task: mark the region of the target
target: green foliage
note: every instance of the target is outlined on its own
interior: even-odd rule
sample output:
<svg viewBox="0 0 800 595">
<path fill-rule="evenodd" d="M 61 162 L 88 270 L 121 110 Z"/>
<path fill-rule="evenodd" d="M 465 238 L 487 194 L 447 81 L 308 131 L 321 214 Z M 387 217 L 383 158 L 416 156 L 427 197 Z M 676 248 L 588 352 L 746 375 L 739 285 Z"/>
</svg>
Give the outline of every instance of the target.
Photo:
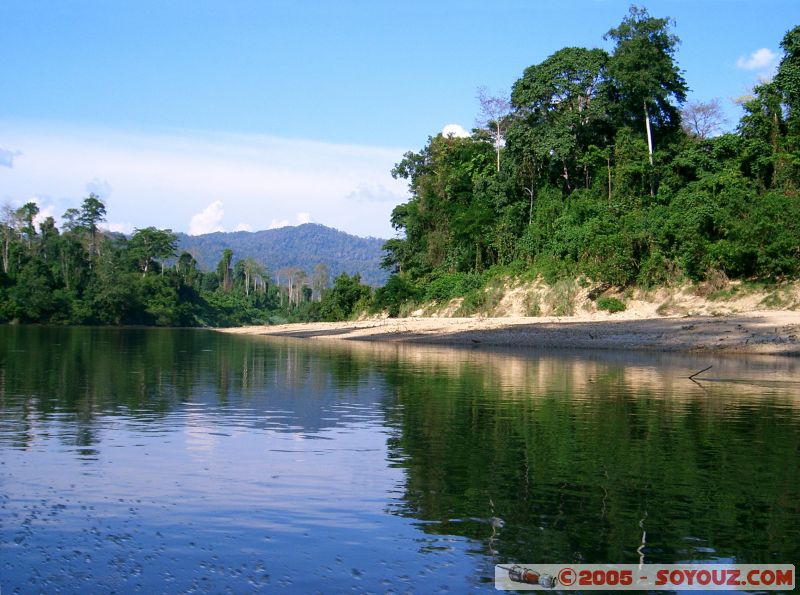
<svg viewBox="0 0 800 595">
<path fill-rule="evenodd" d="M 398 275 L 392 275 L 384 286 L 379 288 L 375 291 L 374 298 L 371 309 L 372 313 L 387 312 L 390 317 L 394 318 L 400 315 L 401 309 L 404 304 L 418 300 L 421 294 L 417 287 L 409 283 L 405 278 Z"/>
<path fill-rule="evenodd" d="M 579 156 L 586 153 L 589 147 L 601 142 L 607 131 L 608 98 L 604 84 L 609 55 L 601 49 L 565 48 L 556 52 L 540 64 L 528 67 L 521 78 L 514 84 L 511 95 L 516 114 L 513 126 L 517 129 L 510 134 L 513 151 L 526 156 L 531 163 L 540 164 L 542 175 L 552 183 L 563 183 L 567 192 L 586 181 L 588 163 L 580 161 Z"/>
<path fill-rule="evenodd" d="M 53 293 L 53 279 L 47 267 L 41 261 L 29 261 L 22 268 L 16 277 L 16 282 L 10 289 L 8 293 L 8 301 L 5 309 L 7 318 L 27 322 L 35 322 L 47 319 L 64 306 L 61 301 Z"/>
<path fill-rule="evenodd" d="M 219 287 L 216 291 L 202 294 L 205 301 L 199 313 L 202 318 L 203 325 L 224 327 L 237 326 L 248 324 L 269 324 L 271 314 L 268 309 L 259 306 L 258 302 L 240 292 L 229 292 Z"/>
<path fill-rule="evenodd" d="M 608 69 L 615 95 L 619 100 L 618 105 L 624 109 L 622 116 L 632 122 L 642 122 L 648 118 L 652 118 L 657 128 L 666 132 L 677 127 L 681 117 L 670 99 L 682 103 L 685 99 L 688 88 L 674 58 L 680 39 L 669 31 L 670 19 L 650 17 L 646 9 L 631 6 L 629 13 L 619 26 L 608 31 L 606 38 L 612 39 L 616 44 Z"/>
<path fill-rule="evenodd" d="M 681 276 L 677 264 L 665 256 L 663 252 L 658 248 L 654 248 L 640 263 L 639 272 L 637 279 L 637 283 L 645 288 L 651 288 L 657 286 L 667 286 L 679 280 Z"/>
<path fill-rule="evenodd" d="M 371 288 L 361 283 L 360 275 L 356 274 L 352 276 L 343 273 L 336 277 L 332 288 L 324 292 L 321 300 L 319 314 L 322 320 L 332 321 L 348 319 L 356 313 L 368 307 L 371 296 Z"/>
<path fill-rule="evenodd" d="M 578 272 L 577 265 L 569 258 L 560 258 L 548 253 L 542 253 L 535 258 L 531 269 L 544 280 L 547 284 L 552 286 L 561 280 L 574 278 Z"/>
<path fill-rule="evenodd" d="M 477 288 L 470 291 L 465 295 L 461 304 L 455 314 L 457 316 L 467 316 L 478 313 L 490 313 L 494 308 L 498 306 L 502 298 L 502 286 L 492 284 L 484 288 Z"/>
<path fill-rule="evenodd" d="M 34 232 L 32 222 L 35 211 L 30 204 L 16 210 L 5 208 L 0 230 L 6 268 L 0 271 L 0 321 L 11 321 L 74 324 L 185 326 L 218 326 L 265 323 L 279 313 L 287 318 L 297 316 L 313 319 L 315 306 L 305 304 L 282 308 L 278 301 L 278 289 L 267 283 L 265 268 L 249 259 L 237 264 L 244 272 L 242 279 L 229 277 L 228 291 L 219 290 L 220 279 L 215 273 L 203 274 L 197 270 L 197 263 L 189 253 L 182 253 L 173 267 L 167 267 L 164 261 L 174 255 L 176 236 L 169 230 L 161 230 L 151 227 L 137 230 L 129 240 L 118 234 L 105 234 L 97 226 L 104 216 L 105 206 L 95 195 L 89 195 L 81 209 L 68 209 L 65 227 L 60 233 L 51 217 L 40 224 L 40 235 Z M 225 253 L 222 260 L 229 266 L 233 253 Z"/>
<path fill-rule="evenodd" d="M 407 179 L 413 198 L 409 203 L 396 207 L 392 214 L 392 225 L 397 229 L 405 232 L 405 244 L 394 243 L 385 245 L 393 253 L 387 264 L 417 279 L 436 270 L 453 272 L 481 270 L 496 259 L 496 252 L 492 249 L 490 230 L 494 223 L 498 210 L 504 203 L 502 193 L 505 187 L 497 177 L 494 149 L 491 143 L 481 137 L 469 138 L 444 137 L 440 134 L 432 138 L 420 153 L 408 153 L 392 172 L 393 176 Z"/>
<path fill-rule="evenodd" d="M 153 261 L 162 261 L 174 255 L 176 247 L 176 236 L 169 230 L 159 230 L 154 227 L 148 227 L 144 229 L 136 229 L 128 244 L 128 253 L 135 259 L 144 276 L 151 268 Z"/>
<path fill-rule="evenodd" d="M 434 278 L 425 288 L 424 299 L 430 301 L 444 303 L 456 297 L 463 296 L 473 290 L 481 288 L 483 284 L 483 279 L 481 275 L 476 273 L 466 273 L 456 272 L 444 274 Z"/>
<path fill-rule="evenodd" d="M 604 310 L 610 313 L 615 313 L 624 311 L 626 307 L 625 303 L 620 300 L 616 298 L 610 297 L 602 297 L 597 300 L 596 305 L 599 310 Z"/>
<path fill-rule="evenodd" d="M 796 26 L 788 31 L 781 42 L 781 46 L 784 51 L 784 55 L 781 61 L 774 81 L 782 96 L 783 102 L 787 107 L 788 117 L 793 133 L 797 134 L 800 128 L 800 26 Z"/>
</svg>

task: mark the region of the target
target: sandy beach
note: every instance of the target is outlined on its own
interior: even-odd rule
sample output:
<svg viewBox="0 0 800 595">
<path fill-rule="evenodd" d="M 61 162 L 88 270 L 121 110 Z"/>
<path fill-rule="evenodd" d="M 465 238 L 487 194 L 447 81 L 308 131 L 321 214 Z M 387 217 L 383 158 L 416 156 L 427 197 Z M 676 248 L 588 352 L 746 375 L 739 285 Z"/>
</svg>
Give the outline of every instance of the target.
<svg viewBox="0 0 800 595">
<path fill-rule="evenodd" d="M 308 323 L 218 329 L 227 333 L 276 336 L 325 340 L 344 340 L 418 343 L 422 344 L 590 349 L 642 350 L 676 352 L 681 351 L 703 351 L 721 353 L 748 353 L 786 355 L 800 355 L 800 311 L 755 311 L 750 313 L 721 316 L 642 317 L 625 313 L 613 315 L 597 313 L 589 315 L 569 317 L 437 318 L 420 317 L 393 319 L 388 318 L 329 323 Z"/>
</svg>

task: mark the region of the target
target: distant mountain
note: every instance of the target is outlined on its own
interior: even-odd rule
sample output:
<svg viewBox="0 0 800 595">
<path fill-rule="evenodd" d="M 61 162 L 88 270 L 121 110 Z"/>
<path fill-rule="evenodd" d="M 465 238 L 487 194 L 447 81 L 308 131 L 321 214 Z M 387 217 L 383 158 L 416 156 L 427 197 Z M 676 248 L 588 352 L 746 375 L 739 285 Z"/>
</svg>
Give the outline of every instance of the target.
<svg viewBox="0 0 800 595">
<path fill-rule="evenodd" d="M 342 272 L 350 274 L 360 273 L 363 282 L 375 286 L 383 285 L 389 274 L 379 266 L 383 255 L 382 246 L 386 240 L 372 237 L 366 238 L 351 235 L 319 224 L 308 223 L 302 225 L 255 232 L 219 232 L 195 236 L 178 233 L 178 252 L 186 251 L 192 254 L 202 270 L 214 270 L 221 257 L 223 250 L 227 248 L 233 250 L 234 262 L 247 257 L 253 258 L 266 266 L 271 273 L 286 267 L 297 267 L 312 275 L 316 264 L 324 264 L 328 267 L 331 281 Z"/>
</svg>

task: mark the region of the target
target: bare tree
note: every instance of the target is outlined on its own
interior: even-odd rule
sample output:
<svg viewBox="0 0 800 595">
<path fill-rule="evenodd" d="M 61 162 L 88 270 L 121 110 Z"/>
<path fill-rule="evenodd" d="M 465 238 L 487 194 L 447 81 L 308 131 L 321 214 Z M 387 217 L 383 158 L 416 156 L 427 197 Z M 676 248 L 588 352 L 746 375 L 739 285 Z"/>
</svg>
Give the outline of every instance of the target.
<svg viewBox="0 0 800 595">
<path fill-rule="evenodd" d="M 2 206 L 2 213 L 0 216 L 0 234 L 2 237 L 2 260 L 3 272 L 8 274 L 10 266 L 10 249 L 11 245 L 19 236 L 19 230 L 21 223 L 19 212 L 7 203 Z"/>
<path fill-rule="evenodd" d="M 287 279 L 288 299 L 289 307 L 293 304 L 295 300 L 294 294 L 295 292 L 297 276 L 300 271 L 300 269 L 293 267 L 285 269 L 286 279 Z"/>
<path fill-rule="evenodd" d="M 521 177 L 522 186 L 529 198 L 529 226 L 532 222 L 532 217 L 536 195 L 536 185 L 541 166 L 533 157 L 525 156 L 520 165 L 518 172 Z"/>
<path fill-rule="evenodd" d="M 267 290 L 267 272 L 266 268 L 262 274 L 256 274 L 253 279 L 254 291 L 260 291 L 261 294 L 266 294 Z"/>
<path fill-rule="evenodd" d="M 281 285 L 281 281 L 282 277 L 286 277 L 288 279 L 288 269 L 283 268 L 275 271 L 275 284 L 278 289 L 279 293 L 281 306 L 283 306 L 283 293 Z"/>
<path fill-rule="evenodd" d="M 298 306 L 302 299 L 303 295 L 303 288 L 308 285 L 309 278 L 306 272 L 297 268 L 297 271 L 293 278 L 293 283 L 295 306 Z"/>
<path fill-rule="evenodd" d="M 681 111 L 682 126 L 687 135 L 693 138 L 700 139 L 706 139 L 722 132 L 724 126 L 727 121 L 724 114 L 720 101 L 716 98 L 708 102 L 690 102 L 684 105 Z"/>
<path fill-rule="evenodd" d="M 249 297 L 251 284 L 254 292 L 256 291 L 257 279 L 262 278 L 266 273 L 265 267 L 251 257 L 248 257 L 243 260 L 242 267 L 245 279 L 244 278 L 245 292 Z"/>
<path fill-rule="evenodd" d="M 496 154 L 496 166 L 498 173 L 500 170 L 500 154 L 503 143 L 503 137 L 505 130 L 507 117 L 509 113 L 511 105 L 510 100 L 504 96 L 496 96 L 490 95 L 487 88 L 483 86 L 478 88 L 477 97 L 480 104 L 480 109 L 478 125 L 480 128 L 484 128 L 490 131 L 494 138 Z"/>
<path fill-rule="evenodd" d="M 319 301 L 321 300 L 323 290 L 327 287 L 329 280 L 329 272 L 328 267 L 324 264 L 317 264 L 314 270 L 314 274 L 312 280 L 312 299 Z"/>
<path fill-rule="evenodd" d="M 288 302 L 288 306 L 299 304 L 302 293 L 302 287 L 308 282 L 308 277 L 306 273 L 300 269 L 295 267 L 288 267 L 276 271 L 276 282 L 279 287 L 281 283 L 281 278 L 285 279 Z"/>
</svg>

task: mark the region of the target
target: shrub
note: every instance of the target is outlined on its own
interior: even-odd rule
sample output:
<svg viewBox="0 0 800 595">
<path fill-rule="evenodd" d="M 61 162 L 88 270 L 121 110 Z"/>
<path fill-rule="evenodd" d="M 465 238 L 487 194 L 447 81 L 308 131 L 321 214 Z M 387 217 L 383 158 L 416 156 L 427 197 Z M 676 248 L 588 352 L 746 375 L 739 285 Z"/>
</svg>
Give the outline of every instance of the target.
<svg viewBox="0 0 800 595">
<path fill-rule="evenodd" d="M 446 302 L 455 297 L 463 296 L 472 291 L 481 288 L 483 284 L 482 275 L 475 273 L 468 273 L 457 272 L 445 274 L 431 281 L 425 291 L 425 299 L 440 302 Z"/>
<path fill-rule="evenodd" d="M 494 286 L 487 288 L 475 289 L 467 293 L 455 314 L 459 316 L 468 316 L 477 312 L 488 312 L 492 310 L 499 304 L 502 299 L 503 294 L 502 287 L 498 286 Z"/>
<path fill-rule="evenodd" d="M 534 293 L 528 293 L 525 298 L 524 302 L 526 311 L 526 315 L 532 317 L 537 317 L 541 315 L 541 307 L 540 300 L 538 294 Z"/>
<path fill-rule="evenodd" d="M 616 298 L 610 297 L 603 297 L 598 299 L 596 304 L 598 309 L 607 311 L 610 313 L 615 313 L 624 311 L 626 307 L 625 303 L 620 300 Z"/>
<path fill-rule="evenodd" d="M 358 308 L 362 308 L 369 303 L 371 296 L 371 288 L 361 283 L 360 274 L 356 273 L 352 277 L 345 273 L 341 273 L 335 280 L 332 288 L 324 292 L 321 300 L 319 314 L 322 319 L 328 321 L 345 320 L 354 314 Z"/>
<path fill-rule="evenodd" d="M 547 297 L 551 305 L 551 311 L 554 316 L 570 316 L 574 314 L 574 300 L 576 292 L 575 282 L 568 280 L 562 280 L 555 283 L 548 292 Z"/>
<path fill-rule="evenodd" d="M 553 285 L 562 279 L 574 278 L 577 273 L 577 268 L 572 260 L 559 258 L 551 255 L 543 254 L 536 258 L 533 265 L 533 269 L 539 274 L 548 285 Z"/>
<path fill-rule="evenodd" d="M 397 275 L 392 275 L 384 286 L 379 288 L 375 292 L 374 299 L 371 310 L 374 313 L 386 311 L 390 317 L 395 318 L 399 316 L 401 311 L 401 307 L 408 302 L 413 302 L 419 298 L 419 290 L 413 285 L 409 283 L 403 278 Z"/>
</svg>

